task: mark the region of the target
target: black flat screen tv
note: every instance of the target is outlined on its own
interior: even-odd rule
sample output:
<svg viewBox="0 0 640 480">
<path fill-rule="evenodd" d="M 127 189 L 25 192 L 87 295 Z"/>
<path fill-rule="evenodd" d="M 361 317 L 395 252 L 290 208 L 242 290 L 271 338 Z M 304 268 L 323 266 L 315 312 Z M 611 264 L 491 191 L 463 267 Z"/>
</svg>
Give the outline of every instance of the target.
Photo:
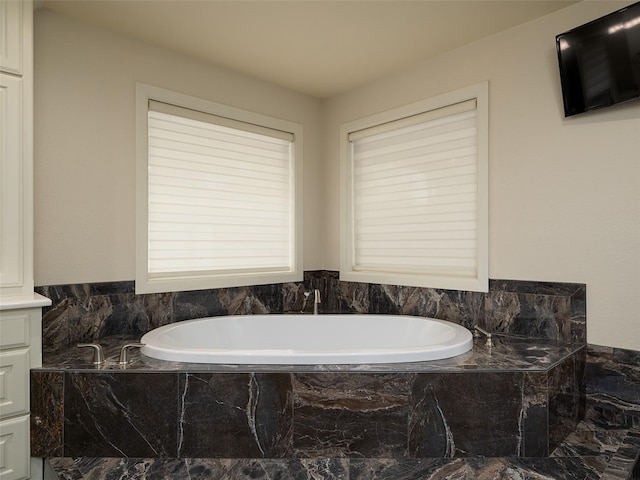
<svg viewBox="0 0 640 480">
<path fill-rule="evenodd" d="M 627 101 L 640 99 L 640 2 L 638 2 L 598 19 L 556 36 L 556 45 L 560 72 L 565 117 Z"/>
</svg>

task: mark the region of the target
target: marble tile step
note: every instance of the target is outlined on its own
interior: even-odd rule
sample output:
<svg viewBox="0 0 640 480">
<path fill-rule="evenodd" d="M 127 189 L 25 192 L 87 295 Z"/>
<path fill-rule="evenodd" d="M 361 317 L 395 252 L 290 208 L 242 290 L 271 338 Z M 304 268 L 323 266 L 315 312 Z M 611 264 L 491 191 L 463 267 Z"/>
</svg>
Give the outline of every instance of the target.
<svg viewBox="0 0 640 480">
<path fill-rule="evenodd" d="M 597 480 L 628 480 L 640 478 L 640 429 L 600 429 L 586 421 L 581 423 L 548 458 L 495 458 L 491 457 L 402 459 L 366 458 L 302 458 L 254 459 L 178 458 L 48 458 L 48 480 L 194 480 L 200 479 L 227 480 L 287 480 L 415 480 L 466 479 Z"/>
<path fill-rule="evenodd" d="M 49 463 L 54 474 L 51 478 L 57 480 L 199 480 L 269 480 L 273 479 L 318 480 L 430 480 L 451 479 L 462 480 L 489 479 L 584 480 L 599 479 L 614 480 L 631 478 L 630 473 L 626 476 L 610 476 L 605 473 L 606 461 L 599 457 L 512 458 L 473 458 L 404 460 L 382 459 L 347 459 L 341 458 L 315 459 L 159 459 L 91 458 L 51 458 Z"/>
</svg>

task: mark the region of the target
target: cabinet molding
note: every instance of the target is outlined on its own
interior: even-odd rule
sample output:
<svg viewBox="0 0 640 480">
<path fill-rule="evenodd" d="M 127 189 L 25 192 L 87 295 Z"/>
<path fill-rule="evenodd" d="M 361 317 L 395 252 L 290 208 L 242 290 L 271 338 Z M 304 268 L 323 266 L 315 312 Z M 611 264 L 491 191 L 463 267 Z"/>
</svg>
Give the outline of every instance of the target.
<svg viewBox="0 0 640 480">
<path fill-rule="evenodd" d="M 27 347 L 29 344 L 30 331 L 29 333 L 30 314 L 30 310 L 19 310 L 14 312 L 8 312 L 0 311 L 0 330 L 3 334 L 0 338 L 0 350 Z"/>
<path fill-rule="evenodd" d="M 8 296 L 32 294 L 34 286 L 33 273 L 33 69 L 33 2 L 29 0 L 0 0 L 0 172 L 0 267 L 0 292 L 3 297 Z"/>
<path fill-rule="evenodd" d="M 0 168 L 3 173 L 0 179 L 0 200 L 1 204 L 0 233 L 0 284 L 3 290 L 14 289 L 21 290 L 24 283 L 24 260 L 23 187 L 23 133 L 22 129 L 23 119 L 22 105 L 23 87 L 21 78 L 6 74 L 0 74 Z"/>
<path fill-rule="evenodd" d="M 4 352 L 0 352 L 0 417 L 5 418 L 17 415 L 29 413 L 29 386 L 26 380 L 29 375 L 29 350 L 26 349 Z"/>
<path fill-rule="evenodd" d="M 0 421 L 0 480 L 16 480 L 28 478 L 30 462 L 29 457 L 29 415 L 7 420 Z"/>
<path fill-rule="evenodd" d="M 0 0 L 0 25 L 3 27 L 0 31 L 0 70 L 9 73 L 19 75 L 23 73 L 23 45 L 22 41 L 23 33 L 23 3 L 19 0 Z"/>
</svg>

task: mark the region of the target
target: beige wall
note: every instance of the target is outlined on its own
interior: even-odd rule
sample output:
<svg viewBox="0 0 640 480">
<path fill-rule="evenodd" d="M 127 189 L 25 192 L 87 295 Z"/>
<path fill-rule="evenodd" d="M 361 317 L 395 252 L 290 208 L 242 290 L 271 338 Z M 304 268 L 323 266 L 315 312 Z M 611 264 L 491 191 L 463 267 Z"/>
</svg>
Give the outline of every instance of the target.
<svg viewBox="0 0 640 480">
<path fill-rule="evenodd" d="M 590 343 L 640 350 L 640 321 L 636 299 L 640 297 L 640 106 L 636 102 L 569 119 L 563 119 L 553 36 L 632 2 L 586 1 L 531 23 L 478 42 L 324 102 L 99 30 L 43 10 L 36 13 L 35 116 L 35 163 L 36 183 L 35 216 L 35 275 L 37 285 L 64 283 L 128 280 L 134 279 L 134 134 L 133 101 L 135 80 L 305 124 L 305 269 L 339 269 L 339 164 L 337 134 L 341 123 L 488 79 L 490 83 L 490 278 L 496 278 L 587 283 L 588 296 L 588 339 Z"/>
<path fill-rule="evenodd" d="M 569 119 L 563 116 L 554 38 L 558 34 L 630 3 L 588 1 L 441 56 L 328 101 L 325 106 L 327 156 L 325 164 L 327 178 L 337 178 L 339 174 L 338 128 L 341 123 L 486 80 L 490 83 L 490 278 L 587 283 L 588 339 L 590 343 L 640 350 L 640 318 L 637 300 L 640 296 L 640 103 L 627 104 Z M 338 182 L 327 182 L 324 197 L 328 212 L 326 234 L 327 251 L 326 269 L 337 269 L 339 265 L 339 225 Z"/>
<path fill-rule="evenodd" d="M 135 234 L 135 131 L 134 106 L 135 82 L 141 82 L 302 124 L 304 128 L 304 264 L 307 269 L 322 269 L 321 225 L 316 221 L 322 185 L 315 179 L 319 175 L 320 107 L 319 100 L 237 74 L 164 50 L 158 49 L 44 10 L 37 10 L 35 21 L 35 285 L 128 280 L 134 279 Z"/>
</svg>

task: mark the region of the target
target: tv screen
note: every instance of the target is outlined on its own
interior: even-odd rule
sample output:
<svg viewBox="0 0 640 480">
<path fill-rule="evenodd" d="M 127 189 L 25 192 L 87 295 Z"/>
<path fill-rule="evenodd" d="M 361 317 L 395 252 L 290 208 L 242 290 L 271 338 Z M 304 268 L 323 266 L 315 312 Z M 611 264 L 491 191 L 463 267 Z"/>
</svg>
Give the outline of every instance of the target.
<svg viewBox="0 0 640 480">
<path fill-rule="evenodd" d="M 627 101 L 640 98 L 640 1 L 601 18 L 556 36 L 556 45 L 559 63 L 565 116 L 569 116 Z"/>
</svg>

